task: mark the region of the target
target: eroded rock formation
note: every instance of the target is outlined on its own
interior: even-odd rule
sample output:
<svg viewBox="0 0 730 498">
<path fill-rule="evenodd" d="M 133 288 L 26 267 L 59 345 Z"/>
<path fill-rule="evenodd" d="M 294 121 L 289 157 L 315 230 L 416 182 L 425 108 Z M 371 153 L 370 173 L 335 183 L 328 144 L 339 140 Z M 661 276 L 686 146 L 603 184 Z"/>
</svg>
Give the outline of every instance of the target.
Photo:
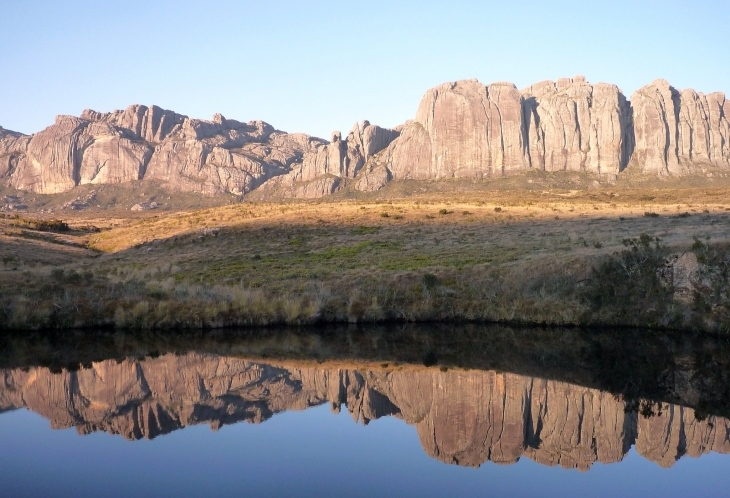
<svg viewBox="0 0 730 498">
<path fill-rule="evenodd" d="M 212 121 L 197 120 L 155 107 L 133 105 L 122 111 L 103 113 L 87 110 L 80 117 L 58 116 L 55 124 L 30 137 L 10 133 L 4 130 L 0 134 L 0 173 L 8 177 L 11 187 L 43 193 L 58 193 L 86 183 L 119 183 L 144 179 L 158 180 L 174 190 L 214 194 L 227 192 L 238 194 L 249 192 L 271 177 L 285 173 L 309 151 L 325 141 L 301 134 L 286 134 L 261 121 L 243 123 L 216 115 Z"/>
<path fill-rule="evenodd" d="M 399 135 L 399 131 L 383 128 L 364 121 L 356 124 L 344 140 L 339 131 L 333 131 L 331 141 L 327 144 L 320 144 L 312 151 L 305 153 L 301 164 L 297 165 L 287 174 L 273 178 L 260 188 L 265 191 L 275 191 L 279 196 L 309 198 L 320 197 L 333 193 L 342 185 L 340 179 L 351 179 L 358 175 L 368 160 L 386 147 Z M 389 181 L 390 177 L 376 188 L 366 180 L 355 182 L 355 188 L 359 190 L 376 190 Z M 359 176 L 364 177 L 368 171 Z"/>
<path fill-rule="evenodd" d="M 605 84 L 590 85 L 581 77 L 538 83 L 520 92 L 511 83 L 496 83 L 486 86 L 474 80 L 444 84 L 426 93 L 421 102 L 414 121 L 405 125 L 401 134 L 379 158 L 395 178 L 434 178 L 502 176 L 532 168 L 550 171 L 586 171 L 601 174 L 616 175 L 627 164 L 633 145 L 630 106 L 616 86 Z"/>
<path fill-rule="evenodd" d="M 293 365 L 271 365 L 249 360 L 191 353 L 186 355 L 167 354 L 155 359 L 98 362 L 76 372 L 51 373 L 47 368 L 0 371 L 0 412 L 25 406 L 49 419 L 53 428 L 76 427 L 81 434 L 102 430 L 131 439 L 150 438 L 193 424 L 209 423 L 213 429 L 243 420 L 258 423 L 283 410 L 299 410 L 328 402 L 338 412 L 344 403 L 355 421 L 366 422 L 384 416 L 395 416 L 416 427 L 422 446 L 430 456 L 447 463 L 475 466 L 488 462 L 514 463 L 523 455 L 543 464 L 586 470 L 595 462 L 610 463 L 620 461 L 632 445 L 645 457 L 667 467 L 684 455 L 698 456 L 711 451 L 730 453 L 730 421 L 716 416 L 698 421 L 692 409 L 666 403 L 655 406 L 655 413 L 648 417 L 627 409 L 626 404 L 609 393 L 565 383 L 512 374 L 478 371 L 448 371 L 420 368 L 369 371 L 334 368 L 304 368 Z"/>
<path fill-rule="evenodd" d="M 706 95 L 688 89 L 681 92 L 672 87 L 667 81 L 660 79 L 634 92 L 631 99 L 634 110 L 634 120 L 636 146 L 632 160 L 645 172 L 663 175 L 689 173 L 695 165 L 709 165 L 720 167 L 730 167 L 730 126 L 728 122 L 730 106 L 723 93 L 717 92 Z"/>
<path fill-rule="evenodd" d="M 136 105 L 106 114 L 88 110 L 79 117 L 59 116 L 55 124 L 34 135 L 26 136 L 0 129 L 0 175 L 13 187 L 45 193 L 62 192 L 84 183 L 119 183 L 142 179 L 159 180 L 173 189 L 211 194 L 228 192 L 240 195 L 258 189 L 273 196 L 320 197 L 347 186 L 364 191 L 378 190 L 393 179 L 481 178 L 502 176 L 530 169 L 550 171 L 583 171 L 614 178 L 631 163 L 644 173 L 663 175 L 687 174 L 703 168 L 730 168 L 730 103 L 721 92 L 705 95 L 690 89 L 679 91 L 661 79 L 636 91 L 629 102 L 617 86 L 604 83 L 590 84 L 581 76 L 537 83 L 520 91 L 513 84 L 501 82 L 485 85 L 473 79 L 446 83 L 427 91 L 421 100 L 414 120 L 390 130 L 363 121 L 356 124 L 346 137 L 335 131 L 330 142 L 300 134 L 286 134 L 261 121 L 242 123 L 216 114 L 212 121 L 192 119 L 160 108 Z"/>
</svg>

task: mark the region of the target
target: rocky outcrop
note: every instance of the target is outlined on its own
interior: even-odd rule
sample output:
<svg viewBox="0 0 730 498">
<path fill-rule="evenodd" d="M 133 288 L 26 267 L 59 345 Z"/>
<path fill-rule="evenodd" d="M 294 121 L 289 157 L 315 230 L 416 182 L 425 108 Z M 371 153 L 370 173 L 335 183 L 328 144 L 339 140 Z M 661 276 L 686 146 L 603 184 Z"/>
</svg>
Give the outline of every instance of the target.
<svg viewBox="0 0 730 498">
<path fill-rule="evenodd" d="M 161 108 L 136 105 L 106 114 L 86 109 L 80 117 L 59 116 L 54 125 L 30 137 L 0 129 L 0 177 L 16 188 L 45 193 L 62 192 L 84 183 L 119 183 L 143 179 L 156 180 L 175 190 L 213 194 L 228 192 L 239 195 L 260 189 L 266 197 L 321 197 L 351 184 L 355 190 L 375 191 L 392 179 L 486 178 L 503 176 L 531 169 L 550 171 L 582 171 L 614 178 L 630 164 L 645 173 L 660 175 L 688 174 L 704 168 L 730 168 L 730 104 L 723 93 L 702 94 L 690 89 L 679 91 L 661 79 L 636 91 L 629 102 L 617 86 L 604 83 L 590 84 L 581 76 L 537 83 L 520 91 L 513 84 L 501 82 L 485 85 L 473 79 L 446 83 L 425 92 L 413 120 L 391 130 L 361 121 L 345 137 L 334 131 L 330 142 L 300 134 L 286 134 L 261 121 L 241 122 L 216 114 L 211 121 L 193 119 Z"/>
<path fill-rule="evenodd" d="M 339 131 L 333 132 L 330 143 L 317 145 L 313 150 L 304 154 L 302 163 L 293 167 L 289 173 L 271 179 L 262 186 L 261 191 L 274 191 L 278 197 L 316 198 L 333 193 L 346 183 L 341 180 L 354 178 L 371 158 L 386 147 L 399 135 L 399 131 L 379 127 L 366 120 L 356 124 L 344 140 Z M 367 179 L 356 182 L 356 190 L 378 190 L 391 178 L 387 173 L 388 179 L 379 187 L 373 188 L 373 182 L 368 183 Z"/>
<path fill-rule="evenodd" d="M 0 127 L 0 179 L 11 177 L 14 173 L 17 166 L 18 162 L 23 156 L 28 144 L 30 137 Z"/>
<path fill-rule="evenodd" d="M 421 123 L 414 121 L 409 121 L 401 128 L 399 137 L 395 140 L 380 154 L 376 157 L 376 161 L 391 174 L 393 178 L 422 180 L 432 178 L 431 158 L 431 148 L 430 135 Z"/>
<path fill-rule="evenodd" d="M 573 78 L 563 78 L 556 82 L 545 81 L 532 86 L 522 92 L 525 98 L 525 127 L 528 133 L 531 167 L 548 171 L 585 171 L 607 175 L 617 175 L 627 164 L 633 144 L 631 136 L 631 114 L 629 104 L 616 85 L 599 83 L 595 85 L 588 84 L 583 76 Z"/>
<path fill-rule="evenodd" d="M 713 415 L 700 422 L 692 409 L 665 403 L 655 405 L 652 412 L 639 414 L 612 394 L 571 384 L 513 374 L 479 371 L 441 371 L 422 367 L 391 371 L 274 365 L 242 359 L 192 353 L 184 355 L 166 354 L 155 359 L 96 362 L 78 371 L 53 373 L 45 367 L 0 371 L 0 412 L 25 406 L 49 419 L 53 428 L 76 427 L 80 434 L 104 431 L 131 439 L 152 438 L 192 424 L 209 423 L 213 429 L 239 421 L 260 422 L 283 410 L 299 410 L 329 402 L 335 412 L 345 406 L 355 421 L 365 422 L 385 416 L 395 416 L 415 426 L 423 448 L 430 456 L 447 463 L 479 467 L 484 462 L 513 463 L 524 455 L 539 463 L 587 470 L 594 462 L 611 463 L 620 461 L 634 443 L 639 454 L 666 467 L 685 455 L 697 456 L 711 451 L 730 453 L 730 421 Z"/>
<path fill-rule="evenodd" d="M 501 176 L 530 168 L 549 171 L 582 171 L 615 177 L 631 163 L 637 163 L 643 172 L 662 175 L 690 173 L 694 167 L 730 167 L 730 127 L 728 120 L 730 105 L 721 92 L 705 95 L 689 90 L 678 92 L 661 79 L 635 93 L 630 103 L 615 85 L 600 83 L 591 85 L 581 76 L 537 83 L 519 92 L 510 83 L 497 83 L 486 86 L 474 80 L 445 84 L 428 91 L 421 101 L 414 121 L 403 126 L 399 137 L 377 157 L 377 164 L 386 167 L 394 179 L 416 179 Z"/>
<path fill-rule="evenodd" d="M 78 185 L 90 183 L 119 183 L 144 179 L 157 180 L 174 190 L 215 194 L 224 193 L 243 194 L 255 188 L 272 176 L 284 174 L 308 152 L 325 141 L 300 134 L 286 134 L 261 121 L 243 123 L 216 115 L 212 121 L 197 120 L 155 107 L 133 105 L 122 111 L 103 113 L 87 110 L 79 117 L 59 116 L 54 125 L 30 137 L 5 134 L 0 136 L 4 177 L 10 176 L 9 184 L 17 188 L 44 193 L 56 193 L 66 191 Z"/>
<path fill-rule="evenodd" d="M 82 113 L 81 118 L 96 122 L 102 122 L 107 123 L 115 127 L 127 130 L 137 137 L 151 144 L 162 142 L 165 138 L 174 132 L 178 131 L 185 121 L 187 116 L 180 115 L 172 111 L 162 109 L 157 106 L 132 105 L 124 110 L 117 110 L 110 113 L 101 113 L 88 109 Z"/>
<path fill-rule="evenodd" d="M 496 83 L 487 87 L 475 80 L 470 80 L 442 85 L 427 92 L 421 101 L 416 116 L 416 122 L 420 123 L 430 138 L 431 160 L 431 177 L 439 178 L 458 177 L 477 177 L 501 175 L 507 172 L 527 169 L 529 165 L 525 143 L 521 108 L 522 97 L 514 85 L 507 83 Z"/>
<path fill-rule="evenodd" d="M 348 167 L 345 176 L 356 176 L 363 166 L 372 157 L 377 153 L 384 149 L 394 140 L 399 136 L 399 131 L 380 127 L 376 125 L 372 125 L 366 120 L 354 125 L 353 129 L 349 133 L 347 137 L 347 157 Z"/>
<path fill-rule="evenodd" d="M 445 84 L 428 91 L 422 99 L 417 112 L 415 121 L 404 126 L 400 137 L 393 142 L 383 154 L 382 161 L 395 178 L 411 178 L 416 179 L 466 177 L 479 178 L 505 174 L 530 168 L 528 152 L 525 141 L 524 122 L 522 114 L 522 97 L 514 85 L 507 83 L 496 83 L 486 87 L 474 79 Z"/>
<path fill-rule="evenodd" d="M 392 178 L 391 172 L 384 166 L 377 166 L 372 169 L 369 169 L 361 174 L 353 185 L 354 189 L 365 192 L 371 192 L 376 191 L 384 187 Z"/>
<path fill-rule="evenodd" d="M 659 79 L 635 92 L 631 98 L 634 111 L 634 122 L 636 146 L 632 160 L 645 172 L 662 175 L 690 173 L 694 167 L 701 166 L 730 167 L 730 126 L 728 122 L 728 111 L 730 107 L 723 93 L 702 94 L 690 89 L 681 92 L 672 87 L 667 81 Z"/>
<path fill-rule="evenodd" d="M 681 254 L 671 254 L 657 270 L 657 276 L 662 285 L 673 290 L 673 300 L 687 304 L 692 303 L 697 295 L 709 296 L 713 293 L 712 289 L 718 287 L 718 280 L 722 280 L 722 273 L 718 268 L 700 263 L 697 256 L 694 252 L 688 252 Z"/>
<path fill-rule="evenodd" d="M 382 154 L 381 161 L 396 178 L 434 178 L 502 176 L 532 168 L 550 171 L 583 171 L 616 176 L 627 163 L 633 146 L 630 106 L 616 86 L 605 84 L 590 85 L 581 77 L 539 83 L 519 92 L 511 83 L 496 83 L 486 86 L 475 80 L 461 81 L 442 85 L 427 92 L 420 103 L 415 121 L 404 126 L 400 137 Z"/>
</svg>

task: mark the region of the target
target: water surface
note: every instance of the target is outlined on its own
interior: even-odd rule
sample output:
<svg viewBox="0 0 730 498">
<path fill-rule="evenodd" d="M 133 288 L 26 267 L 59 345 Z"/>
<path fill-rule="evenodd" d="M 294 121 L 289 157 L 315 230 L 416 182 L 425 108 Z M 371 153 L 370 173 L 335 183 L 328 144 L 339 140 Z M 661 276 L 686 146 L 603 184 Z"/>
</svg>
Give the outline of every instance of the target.
<svg viewBox="0 0 730 498">
<path fill-rule="evenodd" d="M 638 339 L 626 332 L 486 327 L 402 327 L 363 330 L 348 328 L 324 331 L 204 332 L 177 335 L 89 333 L 6 335 L 0 341 L 0 442 L 0 483 L 8 496 L 88 496 L 253 494 L 259 496 L 441 496 L 445 495 L 546 496 L 696 496 L 721 494 L 730 484 L 730 424 L 727 399 L 728 347 L 718 338 L 656 335 Z"/>
</svg>

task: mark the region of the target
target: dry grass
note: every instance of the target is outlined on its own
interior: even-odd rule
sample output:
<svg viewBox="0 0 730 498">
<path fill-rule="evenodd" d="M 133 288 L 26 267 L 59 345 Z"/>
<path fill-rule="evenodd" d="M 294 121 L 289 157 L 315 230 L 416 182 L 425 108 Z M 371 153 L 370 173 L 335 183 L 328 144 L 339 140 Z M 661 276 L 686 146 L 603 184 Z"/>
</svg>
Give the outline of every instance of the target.
<svg viewBox="0 0 730 498">
<path fill-rule="evenodd" d="M 695 238 L 715 244 L 730 243 L 730 200 L 727 186 L 682 186 L 636 189 L 614 184 L 588 189 L 551 188 L 486 190 L 435 192 L 435 182 L 430 192 L 412 193 L 406 199 L 348 199 L 279 203 L 241 203 L 213 208 L 165 213 L 151 211 L 129 218 L 119 213 L 75 213 L 64 218 L 71 231 L 53 232 L 33 230 L 33 224 L 10 217 L 0 219 L 0 319 L 5 327 L 59 327 L 110 325 L 141 328 L 213 326 L 334 321 L 429 320 L 484 320 L 571 324 L 584 323 L 587 305 L 578 290 L 597 262 L 624 249 L 623 240 L 645 234 L 660 238 L 667 250 L 688 251 Z"/>
</svg>

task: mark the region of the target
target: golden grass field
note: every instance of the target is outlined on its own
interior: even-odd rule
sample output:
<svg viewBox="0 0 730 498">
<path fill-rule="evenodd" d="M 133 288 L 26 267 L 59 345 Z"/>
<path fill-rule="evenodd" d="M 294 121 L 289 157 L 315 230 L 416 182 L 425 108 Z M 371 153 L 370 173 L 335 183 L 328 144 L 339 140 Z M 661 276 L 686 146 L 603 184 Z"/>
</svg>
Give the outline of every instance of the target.
<svg viewBox="0 0 730 498">
<path fill-rule="evenodd" d="M 635 309 L 616 309 L 611 316 L 591 314 L 584 288 L 597 278 L 596 265 L 627 250 L 625 241 L 647 235 L 660 241 L 662 253 L 689 251 L 698 240 L 707 247 L 724 248 L 730 240 L 730 181 L 634 187 L 606 184 L 557 188 L 543 177 L 530 188 L 504 188 L 442 188 L 443 182 L 426 183 L 425 191 L 414 190 L 414 183 L 396 183 L 389 191 L 353 198 L 341 196 L 316 201 L 244 202 L 210 208 L 133 213 L 117 210 L 53 213 L 5 214 L 0 220 L 0 321 L 3 327 L 22 328 L 97 326 L 156 328 L 285 323 L 462 320 L 544 323 L 716 327 L 687 317 L 698 310 L 670 309 L 661 316 L 642 317 Z M 38 226 L 37 220 L 62 218 L 71 230 Z"/>
</svg>

